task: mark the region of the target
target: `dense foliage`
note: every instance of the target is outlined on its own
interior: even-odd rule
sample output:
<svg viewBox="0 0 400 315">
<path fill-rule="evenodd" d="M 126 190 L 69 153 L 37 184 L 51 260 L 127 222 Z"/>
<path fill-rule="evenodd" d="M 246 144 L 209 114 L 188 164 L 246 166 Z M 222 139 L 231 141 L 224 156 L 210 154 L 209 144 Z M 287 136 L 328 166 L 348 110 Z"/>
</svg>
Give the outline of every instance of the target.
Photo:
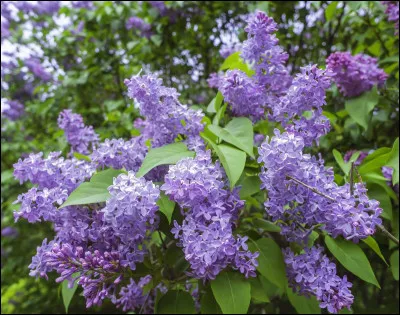
<svg viewBox="0 0 400 315">
<path fill-rule="evenodd" d="M 290 2 L 103 1 L 2 1 L 1 120 L 1 204 L 2 313 L 79 313 L 83 312 L 126 313 L 399 313 L 399 220 L 399 63 L 398 48 L 399 2 L 302 1 Z"/>
</svg>

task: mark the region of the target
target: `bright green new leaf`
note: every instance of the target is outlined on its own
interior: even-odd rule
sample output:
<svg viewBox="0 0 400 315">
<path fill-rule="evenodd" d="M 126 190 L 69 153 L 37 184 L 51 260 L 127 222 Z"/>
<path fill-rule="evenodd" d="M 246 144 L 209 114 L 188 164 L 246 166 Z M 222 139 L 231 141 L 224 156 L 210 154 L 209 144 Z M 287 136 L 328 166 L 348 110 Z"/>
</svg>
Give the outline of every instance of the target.
<svg viewBox="0 0 400 315">
<path fill-rule="evenodd" d="M 101 171 L 92 176 L 89 182 L 83 182 L 72 192 L 64 203 L 59 207 L 62 208 L 67 206 L 76 205 L 83 205 L 88 204 L 105 202 L 110 196 L 108 188 L 113 183 L 113 179 L 125 171 L 122 170 L 108 169 L 107 170 Z"/>
<path fill-rule="evenodd" d="M 211 102 L 209 104 L 207 108 L 207 112 L 212 113 L 216 113 L 219 109 L 223 101 L 223 97 L 221 93 L 222 92 L 218 92 L 215 98 L 213 98 Z"/>
<path fill-rule="evenodd" d="M 163 213 L 164 213 L 168 220 L 168 223 L 172 223 L 171 222 L 172 215 L 175 207 L 175 202 L 171 201 L 168 196 L 166 196 L 164 192 L 161 192 L 160 197 L 157 202 L 158 207 L 159 205 L 159 210 Z"/>
<path fill-rule="evenodd" d="M 244 151 L 254 158 L 253 149 L 253 141 L 254 137 L 253 132 L 253 127 L 251 122 L 248 118 L 242 117 L 234 118 L 227 124 L 225 128 L 222 128 L 216 125 L 209 125 L 208 129 L 221 139 L 231 144 Z"/>
<path fill-rule="evenodd" d="M 338 1 L 333 1 L 326 7 L 325 12 L 325 16 L 327 21 L 329 22 L 336 14 L 336 10 L 338 3 Z"/>
<path fill-rule="evenodd" d="M 170 144 L 157 148 L 151 149 L 147 154 L 140 168 L 136 174 L 137 177 L 141 177 L 148 173 L 152 169 L 160 165 L 174 164 L 183 158 L 195 156 L 195 152 L 189 151 L 186 145 L 180 142 Z"/>
</svg>

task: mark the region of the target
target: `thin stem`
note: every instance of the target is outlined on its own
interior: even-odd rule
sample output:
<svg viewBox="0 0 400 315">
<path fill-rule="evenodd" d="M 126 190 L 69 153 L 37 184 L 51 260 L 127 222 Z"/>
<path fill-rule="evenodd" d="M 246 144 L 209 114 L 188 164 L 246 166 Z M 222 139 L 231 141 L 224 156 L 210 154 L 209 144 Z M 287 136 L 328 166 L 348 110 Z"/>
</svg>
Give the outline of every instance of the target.
<svg viewBox="0 0 400 315">
<path fill-rule="evenodd" d="M 293 177 L 287 175 L 286 178 L 290 179 L 299 184 L 309 189 L 315 193 L 324 197 L 330 200 L 331 201 L 335 202 L 336 200 L 328 195 L 325 194 L 321 192 L 315 188 L 308 185 Z M 386 229 L 383 225 L 379 224 L 377 224 L 377 226 L 382 232 L 384 234 L 390 239 L 398 245 L 400 245 L 400 243 L 398 239 L 388 231 Z"/>
<path fill-rule="evenodd" d="M 354 192 L 354 162 L 351 163 L 350 178 L 350 195 L 353 196 Z"/>
</svg>

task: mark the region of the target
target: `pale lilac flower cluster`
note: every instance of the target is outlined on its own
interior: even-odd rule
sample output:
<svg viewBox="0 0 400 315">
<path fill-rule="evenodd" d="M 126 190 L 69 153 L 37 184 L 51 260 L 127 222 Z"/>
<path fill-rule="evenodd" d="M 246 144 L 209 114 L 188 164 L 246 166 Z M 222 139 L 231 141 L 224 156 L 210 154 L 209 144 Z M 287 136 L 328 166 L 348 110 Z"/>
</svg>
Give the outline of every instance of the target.
<svg viewBox="0 0 400 315">
<path fill-rule="evenodd" d="M 38 59 L 32 57 L 26 60 L 25 59 L 25 64 L 32 73 L 37 77 L 43 81 L 46 82 L 50 81 L 52 78 L 51 74 L 46 71 Z"/>
<path fill-rule="evenodd" d="M 184 209 L 188 211 L 184 212 L 185 218 L 180 226 L 175 220 L 172 232 L 179 241 L 178 245 L 183 248 L 186 260 L 190 263 L 191 269 L 190 275 L 203 280 L 213 279 L 224 269 L 229 266 L 240 271 L 247 277 L 255 276 L 255 269 L 257 262 L 258 253 L 253 254 L 248 250 L 246 242 L 247 237 L 233 236 L 233 230 L 239 211 L 244 202 L 239 199 L 237 188 L 230 192 L 225 183 L 223 171 L 218 163 L 213 164 L 211 160 L 210 151 L 205 152 L 198 152 L 196 158 L 186 158 L 179 161 L 176 165 L 170 166 L 169 172 L 165 177 L 165 184 L 160 188 Z"/>
<path fill-rule="evenodd" d="M 367 152 L 361 151 L 359 156 L 357 159 L 354 163 L 355 166 L 358 166 L 362 164 L 363 160 L 367 157 L 369 153 Z M 348 163 L 353 155 L 353 154 L 357 152 L 357 150 L 350 150 L 346 152 L 343 158 L 344 162 Z"/>
<path fill-rule="evenodd" d="M 239 70 L 228 70 L 219 86 L 219 89 L 227 102 L 231 105 L 231 111 L 234 116 L 246 116 L 250 117 L 255 121 L 262 119 L 265 115 L 264 115 L 266 99 L 265 90 L 261 89 L 259 85 L 255 83 L 253 79 L 249 77 L 243 72 Z"/>
<path fill-rule="evenodd" d="M 93 1 L 72 1 L 71 6 L 78 9 L 91 9 L 93 6 Z"/>
<path fill-rule="evenodd" d="M 64 131 L 66 138 L 68 142 L 71 146 L 71 152 L 77 152 L 83 154 L 89 154 L 89 148 L 93 148 L 98 144 L 99 139 L 98 135 L 94 131 L 92 126 L 85 126 L 82 116 L 74 113 L 68 109 L 63 111 L 59 114 L 58 121 L 58 126 Z"/>
<path fill-rule="evenodd" d="M 290 76 L 285 65 L 289 55 L 277 44 L 279 42 L 274 33 L 277 29 L 277 25 L 272 18 L 268 17 L 264 12 L 258 11 L 257 13 L 250 15 L 247 26 L 244 28 L 248 35 L 247 40 L 243 42 L 241 55 L 243 59 L 253 64 L 256 72 L 255 79 L 259 85 L 268 91 L 276 93 L 284 92 L 287 87 L 287 83 L 290 83 Z"/>
<path fill-rule="evenodd" d="M 355 97 L 366 91 L 369 91 L 375 84 L 379 87 L 383 86 L 388 76 L 382 69 L 378 68 L 377 59 L 363 54 L 359 54 L 352 56 L 350 52 L 334 52 L 326 59 L 327 69 L 330 69 L 335 75 L 334 80 L 342 94 L 347 97 Z"/>
<path fill-rule="evenodd" d="M 220 49 L 219 52 L 222 58 L 226 58 L 233 54 L 233 53 L 238 52 L 241 50 L 241 44 L 239 43 L 235 43 L 237 44 L 223 44 Z"/>
<path fill-rule="evenodd" d="M 351 196 L 349 185 L 339 186 L 334 182 L 334 175 L 332 169 L 325 169 L 323 160 L 303 153 L 304 145 L 304 139 L 292 132 L 281 133 L 276 128 L 274 137 L 270 141 L 268 136 L 260 148 L 258 162 L 263 164 L 261 176 L 262 188 L 268 190 L 268 198 L 265 203 L 266 210 L 273 220 L 281 222 L 281 232 L 290 241 L 305 243 L 314 227 L 318 225 L 334 237 L 341 235 L 345 238 L 356 242 L 371 235 L 375 232 L 377 224 L 381 224 L 379 202 L 369 199 L 366 194 L 366 190 L 362 184 L 355 184 L 354 196 Z M 334 199 L 334 201 L 318 194 L 303 185 L 299 184 L 295 180 L 299 181 Z"/>
<path fill-rule="evenodd" d="M 42 15 L 52 15 L 55 13 L 57 13 L 60 8 L 60 1 L 37 1 L 36 5 L 33 8 L 33 9 L 37 14 Z"/>
<path fill-rule="evenodd" d="M 1 108 L 1 113 L 2 115 L 10 120 L 14 121 L 19 119 L 25 112 L 25 108 L 23 104 L 16 100 L 9 100 L 5 102 L 5 106 Z"/>
<path fill-rule="evenodd" d="M 134 17 L 130 17 L 126 23 L 126 30 L 135 29 L 139 30 L 142 36 L 149 37 L 151 36 L 151 26 L 150 24 L 145 22 L 144 20 L 139 17 L 133 16 Z"/>
<path fill-rule="evenodd" d="M 349 311 L 355 297 L 351 293 L 350 289 L 352 285 L 347 279 L 346 275 L 342 278 L 337 275 L 336 266 L 323 252 L 323 248 L 319 246 L 309 248 L 305 248 L 305 254 L 295 255 L 290 248 L 285 248 L 284 252 L 287 276 L 289 281 L 289 285 L 294 291 L 306 296 L 315 296 L 320 303 L 320 308 L 325 308 L 331 313 L 337 313 L 342 309 L 346 307 Z"/>
<path fill-rule="evenodd" d="M 148 234 L 148 232 L 154 231 L 157 228 L 159 219 L 157 214 L 158 206 L 156 203 L 160 194 L 159 188 L 154 185 L 151 181 L 147 181 L 143 178 L 137 178 L 132 171 L 127 174 L 120 174 L 116 179 L 115 177 L 113 183 L 108 190 L 112 196 L 107 200 L 105 208 L 101 211 L 104 213 L 104 222 L 111 227 L 113 235 L 118 237 L 126 247 L 133 247 L 141 244 Z"/>
<path fill-rule="evenodd" d="M 202 122 L 204 115 L 200 110 L 194 110 L 180 103 L 178 97 L 179 95 L 174 88 L 167 88 L 162 85 L 162 80 L 156 76 L 151 74 L 142 76 L 133 76 L 130 80 L 126 78 L 125 83 L 128 88 L 128 96 L 133 99 L 139 102 L 140 113 L 147 119 L 142 123 L 143 130 L 142 134 L 145 139 L 152 138 L 152 147 L 158 147 L 173 142 L 178 135 L 183 135 L 188 141 L 189 148 L 194 149 L 199 146 L 202 141 L 199 137 L 199 133 L 203 130 L 204 126 Z M 191 146 L 194 142 L 195 147 Z"/>
<path fill-rule="evenodd" d="M 101 167 L 110 167 L 116 169 L 120 169 L 125 168 L 126 170 L 137 171 L 141 165 L 144 158 L 147 152 L 147 147 L 143 142 L 143 137 L 139 136 L 126 141 L 122 139 L 107 139 L 103 142 L 99 144 L 97 148 L 93 152 L 90 157 L 93 163 L 94 163 Z"/>
<path fill-rule="evenodd" d="M 400 34 L 399 33 L 399 2 L 397 1 L 382 1 L 382 2 L 386 7 L 385 13 L 388 15 L 388 20 L 392 22 L 395 22 L 396 35 Z"/>
<path fill-rule="evenodd" d="M 223 78 L 223 73 L 216 73 L 214 72 L 213 74 L 212 72 L 207 80 L 208 86 L 211 88 L 219 88 L 219 86 Z"/>
</svg>

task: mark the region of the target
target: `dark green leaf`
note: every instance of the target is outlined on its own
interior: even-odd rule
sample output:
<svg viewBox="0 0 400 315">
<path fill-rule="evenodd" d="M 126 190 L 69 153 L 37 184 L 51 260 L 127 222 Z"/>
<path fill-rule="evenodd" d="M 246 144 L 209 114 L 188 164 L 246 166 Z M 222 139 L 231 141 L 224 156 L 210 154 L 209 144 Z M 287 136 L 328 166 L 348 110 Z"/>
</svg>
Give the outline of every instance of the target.
<svg viewBox="0 0 400 315">
<path fill-rule="evenodd" d="M 287 287 L 286 291 L 288 296 L 289 301 L 296 310 L 298 314 L 321 314 L 321 310 L 319 306 L 319 303 L 315 297 L 316 296 L 307 297 L 294 293 L 291 288 Z"/>
<path fill-rule="evenodd" d="M 171 290 L 166 293 L 158 302 L 157 309 L 157 314 L 195 314 L 195 308 L 193 299 L 190 294 L 184 291 Z"/>
</svg>

